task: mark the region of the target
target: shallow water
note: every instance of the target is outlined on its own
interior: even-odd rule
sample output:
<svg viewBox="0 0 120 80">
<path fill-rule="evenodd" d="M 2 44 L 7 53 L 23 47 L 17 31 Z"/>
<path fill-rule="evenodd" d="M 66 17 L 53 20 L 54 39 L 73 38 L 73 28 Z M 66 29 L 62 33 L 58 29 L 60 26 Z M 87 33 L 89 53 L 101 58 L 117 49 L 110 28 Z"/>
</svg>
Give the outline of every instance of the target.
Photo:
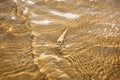
<svg viewBox="0 0 120 80">
<path fill-rule="evenodd" d="M 120 80 L 120 4 L 119 0 L 62 0 L 0 0 L 0 58 L 0 80 Z M 60 35 L 66 30 L 64 29 L 68 29 L 63 41 L 62 46 L 57 40 L 60 36 Z"/>
</svg>

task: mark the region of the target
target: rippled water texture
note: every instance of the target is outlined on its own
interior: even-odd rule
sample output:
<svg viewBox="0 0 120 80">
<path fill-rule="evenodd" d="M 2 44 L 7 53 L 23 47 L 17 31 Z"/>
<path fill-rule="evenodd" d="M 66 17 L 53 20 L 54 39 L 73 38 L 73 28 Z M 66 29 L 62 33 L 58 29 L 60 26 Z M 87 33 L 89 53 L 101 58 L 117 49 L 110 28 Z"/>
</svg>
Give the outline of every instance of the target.
<svg viewBox="0 0 120 80">
<path fill-rule="evenodd" d="M 0 80 L 120 80 L 120 0 L 0 0 Z"/>
</svg>

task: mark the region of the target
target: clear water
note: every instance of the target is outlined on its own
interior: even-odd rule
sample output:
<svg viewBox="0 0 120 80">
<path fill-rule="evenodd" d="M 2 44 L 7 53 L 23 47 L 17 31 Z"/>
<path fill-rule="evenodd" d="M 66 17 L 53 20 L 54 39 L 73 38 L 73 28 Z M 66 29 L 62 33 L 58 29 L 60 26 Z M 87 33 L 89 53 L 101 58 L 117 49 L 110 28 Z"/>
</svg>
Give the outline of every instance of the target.
<svg viewBox="0 0 120 80">
<path fill-rule="evenodd" d="M 119 0 L 62 0 L 1 0 L 0 3 L 0 80 L 120 80 L 120 4 Z M 63 39 L 64 39 L 62 45 L 56 41 L 60 36 L 64 32 L 66 28 L 68 28 L 67 32 Z"/>
</svg>

